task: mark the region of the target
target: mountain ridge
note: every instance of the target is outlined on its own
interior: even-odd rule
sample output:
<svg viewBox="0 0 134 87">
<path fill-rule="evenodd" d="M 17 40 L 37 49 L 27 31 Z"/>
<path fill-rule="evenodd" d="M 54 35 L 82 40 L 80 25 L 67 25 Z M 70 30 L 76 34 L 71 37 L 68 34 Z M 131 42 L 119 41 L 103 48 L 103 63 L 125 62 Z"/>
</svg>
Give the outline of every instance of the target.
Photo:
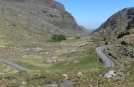
<svg viewBox="0 0 134 87">
<path fill-rule="evenodd" d="M 119 36 L 122 32 L 126 32 L 128 26 L 131 21 L 133 20 L 134 16 L 134 7 L 130 7 L 132 8 L 125 8 L 117 12 L 107 19 L 100 27 L 96 29 L 93 33 L 97 35 L 97 34 L 101 36 L 101 37 L 106 39 L 109 40 L 107 39 L 112 40 L 113 40 Z M 111 39 L 109 39 L 110 37 Z"/>
<path fill-rule="evenodd" d="M 66 11 L 64 5 L 61 4 L 61 3 L 51 0 L 0 0 L 0 27 L 0 32 L 3 39 L 0 42 L 4 43 L 5 45 L 9 44 L 12 45 L 14 44 L 15 46 L 15 42 L 20 44 L 19 40 L 20 41 L 25 44 L 26 42 L 30 44 L 39 42 L 41 43 L 45 42 L 49 39 L 50 39 L 53 34 L 62 34 L 68 37 L 71 37 L 82 36 L 89 33 L 90 32 L 83 27 L 78 25 L 76 21 L 72 15 Z M 3 38 L 4 35 L 5 38 Z"/>
</svg>

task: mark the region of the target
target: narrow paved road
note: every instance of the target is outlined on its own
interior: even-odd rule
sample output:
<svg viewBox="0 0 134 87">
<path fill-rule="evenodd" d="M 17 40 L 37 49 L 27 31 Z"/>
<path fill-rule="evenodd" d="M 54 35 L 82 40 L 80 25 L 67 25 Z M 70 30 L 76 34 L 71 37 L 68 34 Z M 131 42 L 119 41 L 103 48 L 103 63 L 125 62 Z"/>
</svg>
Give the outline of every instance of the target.
<svg viewBox="0 0 134 87">
<path fill-rule="evenodd" d="M 5 59 L 0 59 L 0 61 L 5 63 L 19 70 L 23 70 L 27 71 L 28 69 L 19 65 Z"/>
<path fill-rule="evenodd" d="M 105 63 L 106 67 L 114 67 L 114 64 L 111 59 L 106 56 L 103 52 L 104 49 L 108 48 L 107 44 L 106 46 L 101 46 L 96 48 L 96 52 L 98 53 Z"/>
</svg>

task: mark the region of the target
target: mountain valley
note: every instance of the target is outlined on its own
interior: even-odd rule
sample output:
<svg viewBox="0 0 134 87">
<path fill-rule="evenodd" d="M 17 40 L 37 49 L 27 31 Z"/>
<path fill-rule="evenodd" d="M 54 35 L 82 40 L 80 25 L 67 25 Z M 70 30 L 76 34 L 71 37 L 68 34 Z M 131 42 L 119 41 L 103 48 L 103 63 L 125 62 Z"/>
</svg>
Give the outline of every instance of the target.
<svg viewBox="0 0 134 87">
<path fill-rule="evenodd" d="M 0 87 L 133 87 L 134 85 L 133 81 L 134 81 L 134 45 L 134 7 L 126 8 L 114 14 L 105 22 L 97 29 L 92 32 L 86 30 L 83 26 L 79 26 L 74 18 L 71 14 L 67 12 L 64 6 L 60 3 L 53 0 L 0 0 L 0 58 L 5 59 L 24 67 L 29 70 L 19 70 L 12 66 L 4 62 L 0 61 Z M 97 47 L 103 46 L 106 45 L 110 46 L 101 52 L 114 62 L 114 67 L 106 66 L 106 63 L 96 51 Z M 64 36 L 64 40 L 57 37 L 52 36 Z M 55 42 L 53 38 L 57 40 Z"/>
</svg>

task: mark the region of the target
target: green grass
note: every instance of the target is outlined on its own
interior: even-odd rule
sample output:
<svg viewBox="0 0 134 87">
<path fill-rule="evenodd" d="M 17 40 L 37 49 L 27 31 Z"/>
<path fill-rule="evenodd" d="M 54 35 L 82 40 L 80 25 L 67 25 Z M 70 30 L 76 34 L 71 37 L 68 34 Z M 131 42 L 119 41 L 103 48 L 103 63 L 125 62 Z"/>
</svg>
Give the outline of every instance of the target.
<svg viewBox="0 0 134 87">
<path fill-rule="evenodd" d="M 73 38 L 71 39 L 66 39 L 65 42 L 74 42 L 80 40 L 78 39 Z"/>
<path fill-rule="evenodd" d="M 105 65 L 101 63 L 100 63 L 94 50 L 94 48 L 89 48 L 86 52 L 82 52 L 85 54 L 83 55 L 73 56 L 77 54 L 72 54 L 73 58 L 71 61 L 68 61 L 69 64 L 65 65 L 62 65 L 66 62 L 61 62 L 49 64 L 47 64 L 52 66 L 44 70 L 45 66 L 48 65 L 43 62 L 46 59 L 15 59 L 13 60 L 12 58 L 12 61 L 16 62 L 16 63 L 34 70 L 26 71 L 20 71 L 16 73 L 5 73 L 4 75 L 0 75 L 0 79 L 1 78 L 5 79 L 2 81 L 0 81 L 0 86 L 10 86 L 8 87 L 16 86 L 20 85 L 22 82 L 26 82 L 26 83 L 25 87 L 42 87 L 46 84 L 48 83 L 52 83 L 56 81 L 57 84 L 59 85 L 63 82 L 64 78 L 62 75 L 63 74 L 67 74 L 69 78 L 69 80 L 76 79 L 77 77 L 77 80 L 75 80 L 76 84 L 72 86 L 75 87 L 89 87 L 92 85 L 94 85 L 100 87 L 121 87 L 125 86 L 129 87 L 133 87 L 134 83 L 133 84 L 134 78 L 133 79 L 134 75 L 132 72 L 130 75 L 131 76 L 127 76 L 121 79 L 119 79 L 105 78 L 105 73 L 112 69 L 118 70 L 120 69 L 112 68 L 108 68 L 102 67 Z M 126 70 L 122 70 L 122 72 L 126 73 L 130 70 L 133 72 L 134 70 L 132 69 L 134 68 Z M 80 71 L 83 72 L 83 76 L 79 76 L 77 73 Z M 75 59 L 76 60 L 80 61 L 78 63 L 74 63 Z M 92 54 L 88 54 L 89 51 L 93 52 Z M 133 67 L 133 63 L 132 62 L 132 67 Z M 101 73 L 101 77 L 99 77 L 100 75 Z M 31 63 L 32 62 L 34 63 Z M 33 65 L 34 64 L 36 65 Z"/>
<path fill-rule="evenodd" d="M 14 63 L 18 64 L 31 70 L 41 69 L 43 67 L 39 67 L 35 65 L 27 63 L 22 61 L 14 60 Z"/>
<path fill-rule="evenodd" d="M 20 85 L 21 85 L 22 82 L 26 82 L 26 83 L 25 87 L 38 87 L 40 85 L 42 87 L 46 84 L 48 83 L 52 83 L 54 81 L 58 82 L 62 82 L 62 78 L 63 79 L 65 78 L 58 72 L 52 72 L 41 70 L 43 71 L 39 71 L 33 70 L 35 71 L 21 71 L 17 73 L 9 74 L 5 74 L 0 76 L 0 78 L 3 78 L 4 80 L 5 81 L 0 81 L 0 85 L 1 87 L 4 86 L 15 87 L 13 86 L 18 87 Z"/>
<path fill-rule="evenodd" d="M 93 48 L 92 48 L 89 50 L 93 52 L 90 56 L 90 54 L 87 53 L 89 52 L 83 52 L 82 56 L 81 54 L 80 56 L 78 53 L 70 55 L 67 55 L 74 58 L 70 60 L 69 59 L 65 61 L 61 62 L 54 63 L 50 64 L 45 63 L 45 58 L 41 58 L 37 59 L 39 58 L 31 59 L 23 59 L 17 58 L 19 59 L 13 58 L 15 59 L 8 59 L 16 63 L 17 64 L 18 64 L 27 68 L 31 70 L 39 70 L 43 69 L 56 70 L 65 70 L 80 69 L 90 69 L 95 68 L 102 67 L 105 65 L 101 63 L 100 63 L 95 52 Z M 79 61 L 76 63 L 74 63 L 74 61 Z M 64 65 L 65 63 L 69 63 L 65 65 Z"/>
<path fill-rule="evenodd" d="M 59 85 L 63 82 L 64 78 L 62 75 L 63 74 L 67 74 L 69 78 L 69 80 L 76 79 L 78 80 L 75 80 L 76 84 L 72 86 L 74 87 L 89 87 L 92 85 L 94 85 L 98 87 L 121 87 L 125 86 L 129 87 L 133 87 L 134 83 L 133 84 L 134 78 L 134 74 L 132 73 L 130 76 L 127 76 L 122 79 L 117 80 L 115 79 L 110 78 L 110 79 L 104 77 L 105 73 L 112 69 L 116 69 L 117 68 L 108 68 L 104 67 L 104 63 L 100 63 L 95 51 L 95 45 L 90 43 L 85 45 L 85 46 L 78 47 L 77 44 L 78 39 L 69 39 L 65 41 L 62 42 L 65 44 L 64 42 L 70 42 L 72 46 L 73 45 L 79 48 L 78 50 L 82 49 L 86 49 L 84 51 L 75 53 L 62 55 L 59 56 L 61 61 L 61 59 L 65 59 L 66 61 L 59 62 L 53 63 L 47 64 L 49 63 L 45 63 L 46 59 L 49 59 L 45 55 L 44 58 L 15 58 L 9 59 L 12 61 L 18 64 L 30 69 L 29 71 L 20 71 L 12 73 L 10 73 L 8 72 L 3 75 L 0 75 L 0 79 L 4 79 L 5 80 L 0 80 L 0 86 L 3 87 L 7 86 L 12 87 L 18 87 L 22 82 L 26 82 L 26 86 L 25 84 L 24 87 L 44 87 L 44 85 L 48 83 L 52 83 L 56 81 L 57 84 Z M 77 74 L 80 70 L 83 74 L 83 76 L 80 76 Z M 133 69 L 134 64 L 132 62 L 131 69 L 128 70 L 131 70 L 133 72 Z M 125 72 L 125 73 L 129 71 L 127 70 L 121 71 Z M 116 83 L 120 84 L 120 86 L 116 85 Z M 31 51 L 29 51 L 29 54 L 33 52 Z M 68 58 L 73 58 L 70 60 L 66 58 Z M 79 61 L 76 63 L 74 63 L 74 61 Z M 57 48 L 61 46 L 59 44 Z M 21 48 L 17 50 L 20 50 L 24 48 Z M 80 44 L 84 43 L 82 42 L 82 40 Z M 75 44 L 73 43 L 72 45 L 72 42 L 75 42 Z M 88 54 L 91 52 L 92 52 L 92 54 Z M 44 52 L 48 52 L 46 51 L 41 51 Z M 100 75 L 101 73 L 101 77 L 99 77 Z M 119 69 L 119 68 L 117 69 L 118 71 Z M 97 39 L 96 42 L 98 41 Z M 58 44 L 54 45 L 55 46 Z"/>
<path fill-rule="evenodd" d="M 76 58 L 74 58 L 76 59 L 70 62 L 69 61 L 67 65 L 64 65 L 65 62 L 63 62 L 55 64 L 51 67 L 50 68 L 50 69 L 55 70 L 69 70 L 80 69 L 78 70 L 83 69 L 89 69 L 101 67 L 103 66 L 103 64 L 99 62 L 99 60 L 94 56 L 96 55 L 90 55 L 92 56 L 87 55 L 83 56 L 80 57 Z M 79 61 L 76 63 L 74 63 L 75 60 Z"/>
<path fill-rule="evenodd" d="M 4 80 L 5 81 L 0 81 L 0 86 L 7 86 L 11 87 L 20 85 L 22 82 L 26 82 L 26 83 L 25 87 L 36 87 L 40 86 L 42 87 L 46 84 L 49 83 L 53 83 L 54 81 L 58 84 L 60 85 L 63 82 L 64 78 L 62 75 L 64 73 L 68 75 L 69 79 L 70 80 L 78 78 L 74 81 L 78 84 L 73 85 L 73 87 L 88 87 L 92 85 L 94 85 L 100 87 L 121 87 L 125 86 L 129 87 L 133 87 L 134 83 L 133 84 L 134 78 L 133 79 L 134 75 L 132 72 L 130 75 L 131 76 L 127 76 L 121 79 L 117 79 L 107 78 L 104 77 L 105 73 L 106 73 L 111 69 L 109 68 L 105 68 L 101 67 L 98 69 L 83 69 L 82 72 L 83 72 L 83 76 L 78 76 L 77 74 L 78 70 L 72 69 L 69 72 L 68 70 L 64 71 L 60 72 L 62 71 L 48 70 L 38 70 L 24 71 L 20 71 L 16 73 L 11 73 L 9 74 L 7 73 L 3 75 L 0 75 L 0 78 L 3 78 Z M 128 71 L 124 71 L 122 72 L 126 72 Z M 101 73 L 101 77 L 99 77 L 100 75 Z M 117 82 L 118 84 L 118 85 L 116 84 Z"/>
<path fill-rule="evenodd" d="M 50 83 L 54 83 L 52 82 L 56 81 L 56 83 L 61 84 L 63 82 L 64 78 L 62 75 L 63 73 L 67 74 L 70 80 L 73 79 L 78 78 L 79 80 L 74 82 L 77 82 L 77 84 L 82 85 L 84 83 L 85 85 L 84 81 L 85 79 L 90 79 L 88 78 L 89 77 L 91 76 L 90 80 L 91 79 L 95 78 L 95 76 L 94 72 L 97 72 L 98 70 L 98 68 L 102 68 L 104 65 L 98 61 L 100 60 L 97 59 L 97 55 L 95 55 L 95 53 L 94 48 L 91 48 L 87 50 L 87 52 L 82 52 L 82 55 L 73 54 L 69 55 L 74 58 L 68 62 L 70 63 L 66 65 L 62 65 L 66 62 L 59 62 L 50 64 L 46 64 L 44 61 L 46 60 L 42 58 L 40 59 L 34 58 L 36 59 L 19 59 L 21 58 L 16 59 L 12 59 L 10 60 L 18 64 L 30 69 L 29 71 L 19 71 L 16 73 L 7 73 L 3 75 L 0 76 L 0 78 L 3 78 L 4 80 L 5 81 L 0 81 L 0 86 L 8 86 L 10 87 L 15 86 L 19 86 L 22 82 L 26 82 L 26 83 L 25 87 L 36 87 L 40 86 L 43 87 L 45 84 Z M 86 74 L 92 74 L 89 76 L 85 77 L 80 77 L 76 74 L 80 71 Z M 88 54 L 88 53 L 89 50 L 93 52 L 92 54 Z M 78 62 L 76 63 L 73 62 L 76 60 L 78 60 Z M 79 87 L 78 85 L 74 85 L 74 87 Z M 93 72 L 88 72 L 91 70 Z M 86 85 L 83 87 L 86 87 L 87 83 Z"/>
</svg>

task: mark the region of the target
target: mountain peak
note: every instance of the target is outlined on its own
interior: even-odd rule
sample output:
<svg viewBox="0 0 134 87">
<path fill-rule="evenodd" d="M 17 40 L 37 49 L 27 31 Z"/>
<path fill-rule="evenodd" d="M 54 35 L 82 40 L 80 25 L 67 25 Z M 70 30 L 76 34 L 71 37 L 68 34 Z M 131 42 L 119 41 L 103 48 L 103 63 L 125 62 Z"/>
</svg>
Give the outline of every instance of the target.
<svg viewBox="0 0 134 87">
<path fill-rule="evenodd" d="M 128 25 L 134 18 L 134 7 L 130 7 L 132 8 L 125 8 L 121 10 L 114 14 L 105 21 L 99 28 L 94 31 L 94 33 L 99 33 L 102 37 L 115 38 L 122 32 L 126 30 Z"/>
</svg>

